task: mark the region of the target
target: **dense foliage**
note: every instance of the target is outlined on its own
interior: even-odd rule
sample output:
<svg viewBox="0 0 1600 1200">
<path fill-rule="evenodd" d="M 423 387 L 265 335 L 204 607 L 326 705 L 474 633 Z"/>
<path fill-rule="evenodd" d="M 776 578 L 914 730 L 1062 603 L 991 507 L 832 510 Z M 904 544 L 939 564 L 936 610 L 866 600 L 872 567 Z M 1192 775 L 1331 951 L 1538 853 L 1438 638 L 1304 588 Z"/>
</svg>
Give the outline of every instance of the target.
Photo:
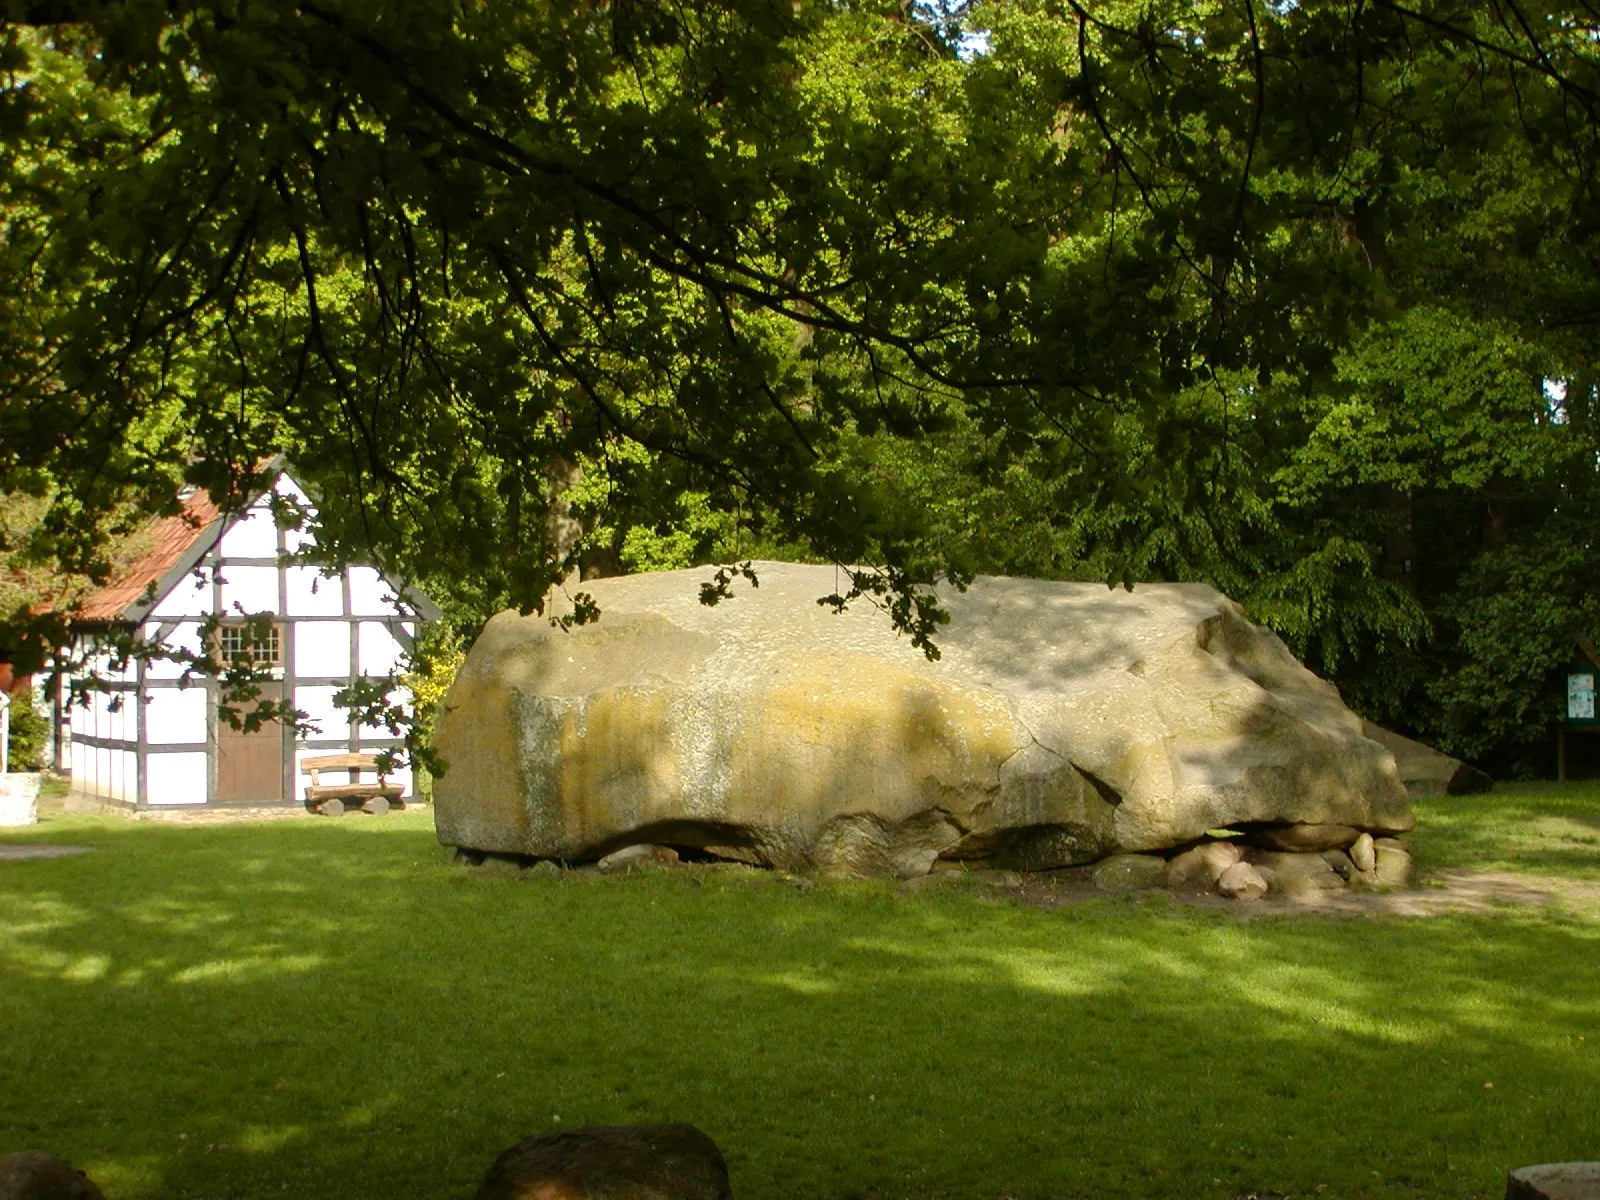
<svg viewBox="0 0 1600 1200">
<path fill-rule="evenodd" d="M 118 537 L 185 478 L 238 497 L 258 464 L 283 448 L 320 495 L 323 547 L 421 581 L 465 627 L 504 603 L 531 608 L 572 574 L 783 554 L 873 565 L 853 577 L 933 653 L 938 616 L 917 585 L 989 570 L 1106 579 L 1208 579 L 1247 604 L 1371 715 L 1467 754 L 1532 764 L 1555 709 L 1548 673 L 1600 627 L 1590 520 L 1596 486 L 1596 22 L 1581 5 L 1217 0 L 991 0 L 957 7 L 811 0 L 481 0 L 247 5 L 241 0 L 11 0 L 0 63 L 0 488 L 36 519 L 6 524 L 10 560 L 96 578 Z M 43 653 L 56 631 L 20 599 L 4 614 L 14 654 Z"/>
</svg>

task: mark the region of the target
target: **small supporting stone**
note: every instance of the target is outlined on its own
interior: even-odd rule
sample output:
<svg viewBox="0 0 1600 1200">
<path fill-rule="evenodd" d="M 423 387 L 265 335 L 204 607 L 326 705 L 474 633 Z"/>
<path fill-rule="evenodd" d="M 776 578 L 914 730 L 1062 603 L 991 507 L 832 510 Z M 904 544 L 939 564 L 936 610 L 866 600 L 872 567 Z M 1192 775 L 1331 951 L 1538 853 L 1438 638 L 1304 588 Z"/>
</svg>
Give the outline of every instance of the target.
<svg viewBox="0 0 1600 1200">
<path fill-rule="evenodd" d="M 1373 873 L 1377 888 L 1384 889 L 1404 888 L 1410 885 L 1412 862 L 1412 857 L 1404 844 L 1394 839 L 1382 838 L 1374 842 L 1376 864 Z"/>
<path fill-rule="evenodd" d="M 1363 832 L 1348 850 L 1349 856 L 1357 870 L 1364 873 L 1371 872 L 1375 869 L 1376 861 L 1375 843 L 1371 834 Z"/>
<path fill-rule="evenodd" d="M 1288 894 L 1303 894 L 1342 888 L 1346 881 L 1320 854 L 1264 851 L 1252 851 L 1249 860 L 1264 876 L 1270 874 L 1273 890 Z"/>
<path fill-rule="evenodd" d="M 375 796 L 364 801 L 361 807 L 363 812 L 372 815 L 382 815 L 387 813 L 391 806 L 390 801 L 384 796 Z"/>
<path fill-rule="evenodd" d="M 1600 1200 L 1600 1162 L 1566 1162 L 1535 1165 L 1516 1169 L 1508 1173 L 1505 1200 Z"/>
<path fill-rule="evenodd" d="M 1119 891 L 1140 890 L 1164 885 L 1167 867 L 1165 860 L 1154 855 L 1138 854 L 1116 854 L 1108 857 L 1095 864 L 1090 874 L 1096 886 L 1106 891 Z"/>
<path fill-rule="evenodd" d="M 1268 890 L 1268 882 L 1254 866 L 1245 862 L 1238 862 L 1224 870 L 1217 881 L 1217 890 L 1224 897 L 1240 900 L 1257 900 L 1265 896 Z"/>
<path fill-rule="evenodd" d="M 1252 828 L 1245 836 L 1249 844 L 1271 851 L 1299 853 L 1319 853 L 1325 850 L 1346 848 L 1358 838 L 1361 831 L 1351 826 L 1336 824 L 1287 824 Z"/>
<path fill-rule="evenodd" d="M 1193 887 L 1208 890 L 1212 888 L 1225 870 L 1241 860 L 1240 848 L 1229 841 L 1212 841 L 1199 844 L 1177 855 L 1167 865 L 1167 886 L 1177 888 Z"/>
<path fill-rule="evenodd" d="M 1342 850 L 1329 850 L 1323 852 L 1320 857 L 1343 879 L 1347 881 L 1358 873 L 1358 869 L 1347 852 Z"/>
<path fill-rule="evenodd" d="M 675 867 L 680 865 L 680 857 L 671 847 L 647 844 L 635 844 L 623 848 L 601 858 L 597 864 L 601 873 L 612 874 L 626 873 L 630 871 Z"/>
<path fill-rule="evenodd" d="M 342 816 L 345 811 L 345 805 L 342 800 L 335 798 L 322 801 L 315 806 L 315 811 L 321 815 L 332 817 Z"/>
</svg>

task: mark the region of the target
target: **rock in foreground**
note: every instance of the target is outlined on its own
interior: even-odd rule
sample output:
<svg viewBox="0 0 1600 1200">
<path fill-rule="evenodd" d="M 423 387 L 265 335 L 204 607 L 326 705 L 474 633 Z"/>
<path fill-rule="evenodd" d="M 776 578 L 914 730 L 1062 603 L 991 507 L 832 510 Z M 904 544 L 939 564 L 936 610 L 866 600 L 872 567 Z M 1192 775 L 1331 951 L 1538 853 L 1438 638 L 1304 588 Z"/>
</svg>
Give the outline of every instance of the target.
<svg viewBox="0 0 1600 1200">
<path fill-rule="evenodd" d="M 1393 759 L 1328 685 L 1301 666 L 1276 636 L 1250 623 L 1227 597 L 1204 585 L 1143 585 L 1130 592 L 1092 584 L 980 577 L 966 593 L 941 593 L 952 620 L 936 636 L 942 658 L 929 662 L 867 602 L 840 616 L 815 602 L 836 589 L 832 567 L 756 563 L 760 584 L 708 608 L 697 600 L 707 569 L 586 582 L 603 614 L 597 623 L 562 632 L 540 617 L 495 616 L 471 651 L 446 702 L 437 744 L 450 769 L 435 785 L 436 822 L 442 843 L 481 851 L 590 862 L 636 842 L 685 847 L 786 870 L 839 875 L 923 876 L 937 859 L 984 860 L 1011 870 L 1041 870 L 1184 846 L 1218 826 L 1329 825 L 1380 834 L 1407 831 L 1414 821 Z"/>
<path fill-rule="evenodd" d="M 0 1157 L 0 1200 L 105 1200 L 103 1193 L 85 1173 L 52 1154 L 42 1151 L 24 1151 Z"/>
<path fill-rule="evenodd" d="M 1600 1200 L 1600 1162 L 1568 1162 L 1535 1165 L 1514 1170 L 1508 1173 L 1506 1200 Z"/>
<path fill-rule="evenodd" d="M 725 1160 L 712 1139 L 692 1125 L 679 1123 L 642 1126 L 593 1126 L 525 1138 L 498 1156 L 476 1194 L 476 1200 L 729 1200 L 731 1193 Z"/>
</svg>

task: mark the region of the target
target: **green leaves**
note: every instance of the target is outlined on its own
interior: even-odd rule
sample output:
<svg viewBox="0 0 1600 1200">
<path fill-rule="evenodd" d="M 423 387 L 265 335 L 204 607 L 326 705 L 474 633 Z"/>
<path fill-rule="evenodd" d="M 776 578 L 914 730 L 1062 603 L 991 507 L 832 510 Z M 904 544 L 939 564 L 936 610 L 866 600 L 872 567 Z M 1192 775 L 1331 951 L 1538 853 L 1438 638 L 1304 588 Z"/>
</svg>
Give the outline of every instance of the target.
<svg viewBox="0 0 1600 1200">
<path fill-rule="evenodd" d="M 1420 688 L 1488 652 L 1450 619 L 1483 587 L 1483 556 L 1553 540 L 1570 589 L 1586 543 L 1559 521 L 1593 500 L 1599 62 L 1586 13 L 1553 2 L 1504 11 L 1469 6 L 1010 1 L 953 14 L 894 3 L 437 1 L 71 5 L 26 5 L 0 43 L 0 491 L 51 497 L 21 552 L 93 575 L 126 514 L 160 508 L 184 478 L 237 498 L 268 455 L 283 451 L 318 493 L 322 552 L 417 579 L 467 627 L 496 606 L 539 609 L 553 585 L 579 573 L 778 553 L 869 566 L 841 599 L 875 599 L 924 646 L 937 634 L 922 585 L 992 569 L 1107 579 L 1209 579 L 1240 598 L 1355 694 L 1438 729 L 1457 700 Z M 956 50 L 979 21 L 988 45 Z"/>
<path fill-rule="evenodd" d="M 1495 478 L 1536 480 L 1566 459 L 1582 451 L 1578 441 L 1551 420 L 1544 379 L 1557 367 L 1553 356 L 1503 321 L 1485 320 L 1427 306 L 1410 309 L 1361 338 L 1339 362 L 1337 379 L 1346 386 L 1307 412 L 1316 423 L 1292 466 L 1280 473 L 1278 481 L 1288 495 L 1303 495 L 1333 484 L 1384 484 L 1407 489 L 1445 487 L 1478 490 Z"/>
</svg>

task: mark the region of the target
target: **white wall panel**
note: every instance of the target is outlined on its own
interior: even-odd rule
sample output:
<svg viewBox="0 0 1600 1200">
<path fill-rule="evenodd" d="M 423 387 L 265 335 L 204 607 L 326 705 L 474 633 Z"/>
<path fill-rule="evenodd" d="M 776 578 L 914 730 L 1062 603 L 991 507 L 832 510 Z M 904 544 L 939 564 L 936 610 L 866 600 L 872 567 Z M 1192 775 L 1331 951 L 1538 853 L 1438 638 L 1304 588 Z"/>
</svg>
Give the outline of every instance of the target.
<svg viewBox="0 0 1600 1200">
<path fill-rule="evenodd" d="M 136 754 L 132 751 L 111 751 L 111 766 L 112 771 L 109 794 L 112 798 L 133 804 L 137 800 L 136 779 Z"/>
<path fill-rule="evenodd" d="M 161 641 L 161 645 L 166 649 L 199 654 L 201 650 L 198 621 L 184 621 L 179 623 Z M 147 678 L 160 679 L 175 679 L 182 676 L 185 669 L 184 664 L 164 659 L 149 661 L 146 670 Z M 157 622 L 147 622 L 142 632 L 147 641 L 155 641 L 159 626 Z"/>
<path fill-rule="evenodd" d="M 160 617 L 204 616 L 212 612 L 212 591 L 209 572 L 203 569 L 182 578 L 151 610 L 150 615 Z"/>
<path fill-rule="evenodd" d="M 306 493 L 296 485 L 286 476 L 280 475 L 273 488 L 276 492 L 297 502 L 307 514 L 306 520 L 311 523 L 315 518 L 315 511 Z M 286 548 L 290 553 L 313 548 L 316 540 L 309 530 L 299 530 L 287 529 L 284 533 Z"/>
<path fill-rule="evenodd" d="M 93 752 L 95 761 L 94 772 L 96 783 L 96 793 L 102 795 L 110 795 L 112 783 L 112 752 L 109 748 L 96 747 Z"/>
<path fill-rule="evenodd" d="M 292 554 L 316 550 L 316 539 L 311 529 L 284 529 L 284 544 L 286 553 Z"/>
<path fill-rule="evenodd" d="M 400 668 L 403 648 L 386 626 L 380 622 L 362 621 L 358 627 L 358 674 L 370 676 L 385 676 L 397 674 Z"/>
<path fill-rule="evenodd" d="M 227 615 L 277 613 L 279 609 L 278 580 L 278 569 L 274 567 L 227 566 L 221 569 L 222 584 L 221 593 L 222 611 Z"/>
<path fill-rule="evenodd" d="M 82 744 L 74 742 L 70 747 L 69 767 L 72 778 L 72 787 L 76 790 L 92 794 L 92 777 L 89 760 L 88 748 Z"/>
<path fill-rule="evenodd" d="M 76 736 L 93 735 L 93 721 L 92 710 L 85 707 L 74 698 L 68 700 L 68 714 L 72 734 Z"/>
<path fill-rule="evenodd" d="M 227 529 L 220 541 L 220 552 L 225 557 L 275 558 L 277 554 L 277 529 L 270 509 L 262 506 L 249 509 Z"/>
<path fill-rule="evenodd" d="M 206 757 L 203 752 L 149 754 L 146 758 L 147 786 L 147 801 L 151 806 L 204 804 L 207 799 L 207 770 Z"/>
<path fill-rule="evenodd" d="M 386 777 L 388 782 L 401 786 L 403 790 L 401 796 L 411 796 L 415 794 L 414 782 L 411 768 L 407 766 L 396 770 Z"/>
<path fill-rule="evenodd" d="M 333 702 L 333 697 L 338 688 L 333 686 L 301 686 L 294 689 L 294 706 L 307 714 L 308 718 L 320 730 L 312 736 L 322 738 L 347 738 L 349 711 L 337 707 Z"/>
<path fill-rule="evenodd" d="M 349 623 L 342 621 L 302 621 L 295 624 L 294 672 L 301 676 L 348 676 L 350 672 L 350 650 Z"/>
<path fill-rule="evenodd" d="M 343 613 L 343 582 L 338 576 L 324 577 L 317 568 L 303 565 L 287 567 L 288 614 L 296 616 L 337 616 Z"/>
<path fill-rule="evenodd" d="M 106 682 L 134 682 L 137 678 L 137 663 L 132 660 L 120 663 L 108 652 L 98 652 L 91 658 L 89 666 L 93 675 Z"/>
<path fill-rule="evenodd" d="M 348 572 L 352 613 L 363 616 L 386 616 L 395 614 L 392 590 L 373 568 L 366 567 L 351 567 Z"/>
<path fill-rule="evenodd" d="M 288 475 L 280 473 L 274 482 L 273 489 L 277 494 L 297 501 L 309 509 L 310 505 L 309 496 Z"/>
<path fill-rule="evenodd" d="M 111 712 L 112 737 L 123 741 L 137 741 L 137 712 L 138 694 L 134 692 L 120 692 L 113 698 Z"/>
<path fill-rule="evenodd" d="M 106 720 L 105 711 L 106 697 L 103 692 L 93 691 L 88 694 L 88 709 L 83 727 L 85 733 L 94 737 L 104 737 Z"/>
<path fill-rule="evenodd" d="M 152 744 L 203 743 L 207 738 L 207 693 L 203 687 L 197 685 L 186 688 L 153 688 L 145 691 L 146 740 Z"/>
</svg>

